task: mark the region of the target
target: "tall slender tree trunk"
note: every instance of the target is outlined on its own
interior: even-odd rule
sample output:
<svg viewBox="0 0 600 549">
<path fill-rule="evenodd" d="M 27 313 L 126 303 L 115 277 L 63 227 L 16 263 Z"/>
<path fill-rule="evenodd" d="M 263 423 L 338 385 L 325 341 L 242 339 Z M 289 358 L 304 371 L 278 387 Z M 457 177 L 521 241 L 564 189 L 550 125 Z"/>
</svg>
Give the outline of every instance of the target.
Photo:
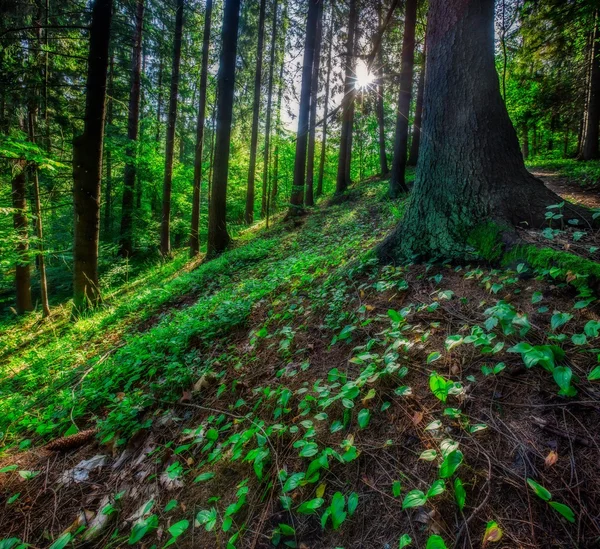
<svg viewBox="0 0 600 549">
<path fill-rule="evenodd" d="M 158 94 L 157 98 L 156 129 L 156 144 L 158 145 L 160 142 L 162 118 L 163 89 L 163 80 L 164 64 L 163 59 L 162 52 L 160 48 L 160 38 L 159 41 L 159 49 L 158 53 L 159 61 L 159 65 L 157 83 L 157 90 Z"/>
<path fill-rule="evenodd" d="M 161 232 L 160 248 L 163 256 L 171 255 L 170 230 L 171 198 L 174 152 L 175 133 L 176 129 L 179 80 L 183 28 L 184 0 L 177 0 L 173 57 L 171 77 L 168 119 L 165 152 L 165 168 L 163 186 Z"/>
<path fill-rule="evenodd" d="M 345 78 L 342 117 L 342 124 L 340 142 L 340 150 L 338 160 L 338 166 L 336 184 L 336 194 L 343 193 L 348 187 L 350 183 L 349 175 L 349 170 L 351 163 L 352 139 L 354 112 L 355 81 L 354 74 L 354 45 L 355 33 L 358 15 L 357 0 L 350 0 L 345 60 L 344 64 Z"/>
<path fill-rule="evenodd" d="M 289 215 L 293 216 L 303 214 L 305 177 L 307 151 L 311 88 L 316 37 L 318 24 L 319 4 L 321 0 L 308 0 L 308 13 L 306 27 L 301 87 L 296 146 L 293 183 L 291 193 Z"/>
<path fill-rule="evenodd" d="M 321 153 L 319 167 L 319 174 L 316 192 L 316 196 L 319 197 L 323 194 L 324 171 L 326 155 L 327 136 L 329 112 L 330 82 L 331 78 L 332 58 L 333 33 L 334 21 L 334 5 L 331 1 L 331 18 L 328 35 L 328 52 L 327 71 L 325 87 L 324 112 L 323 117 L 323 125 L 322 136 Z"/>
<path fill-rule="evenodd" d="M 270 196 L 270 200 L 267 206 L 267 218 L 271 205 L 276 208 L 276 201 L 279 190 L 279 165 L 280 149 L 281 127 L 281 113 L 282 103 L 284 84 L 283 80 L 285 63 L 284 56 L 282 56 L 280 67 L 278 92 L 277 105 L 276 134 L 276 142 L 274 152 L 274 163 L 272 179 L 272 186 Z M 283 51 L 285 51 L 285 39 L 284 42 L 284 46 Z M 284 13 L 284 20 L 285 18 L 285 11 Z"/>
<path fill-rule="evenodd" d="M 570 130 L 568 122 L 567 124 L 566 122 L 563 137 L 563 158 L 568 158 L 569 141 L 570 135 Z"/>
<path fill-rule="evenodd" d="M 547 206 L 559 202 L 560 198 L 526 170 L 520 150 L 518 140 L 500 93 L 498 77 L 494 61 L 494 0 L 431 0 L 428 33 L 428 58 L 424 102 L 424 116 L 421 147 L 412 199 L 402 222 L 379 248 L 380 257 L 393 260 L 412 258 L 418 255 L 422 258 L 464 259 L 473 256 L 472 239 L 478 230 L 489 236 L 492 223 L 499 233 L 498 245 L 516 237 L 514 227 L 539 227 L 544 225 Z M 583 214 L 581 208 L 569 205 L 569 215 Z"/>
<path fill-rule="evenodd" d="M 274 0 L 273 5 L 270 53 L 269 74 L 267 97 L 267 104 L 265 126 L 265 140 L 263 158 L 262 190 L 261 199 L 261 217 L 265 217 L 267 212 L 268 192 L 268 183 L 270 156 L 270 147 L 272 108 L 272 99 L 274 80 L 274 72 L 276 60 L 277 33 L 278 17 L 278 0 Z"/>
<path fill-rule="evenodd" d="M 315 154 L 316 129 L 317 115 L 317 107 L 319 83 L 320 59 L 321 54 L 323 6 L 324 0 L 319 1 L 319 7 L 317 19 L 317 28 L 315 42 L 315 49 L 312 74 L 309 125 L 309 134 L 307 155 L 308 159 L 307 166 L 305 201 L 306 206 L 314 206 L 314 188 Z"/>
<path fill-rule="evenodd" d="M 18 257 L 15 267 L 16 309 L 18 314 L 22 314 L 33 309 L 31 293 L 31 283 L 30 264 L 28 252 L 29 245 L 28 240 L 28 222 L 26 212 L 27 205 L 26 200 L 26 173 L 25 164 L 22 162 L 17 165 L 18 173 L 12 178 L 12 203 L 14 210 L 13 218 L 14 226 L 18 239 L 16 250 Z"/>
<path fill-rule="evenodd" d="M 86 91 L 86 102 L 83 134 L 74 139 L 73 148 L 74 210 L 75 217 L 74 238 L 74 310 L 79 311 L 89 305 L 95 306 L 101 299 L 98 281 L 98 254 L 102 163 L 107 77 L 109 58 L 109 46 L 112 12 L 112 0 L 95 0 L 92 10 Z"/>
<path fill-rule="evenodd" d="M 386 149 L 384 114 L 384 87 L 383 83 L 384 77 L 383 49 L 379 46 L 377 53 L 379 76 L 379 82 L 377 88 L 376 110 L 378 123 L 378 139 L 379 149 L 380 171 L 382 176 L 386 176 L 389 172 L 387 160 Z M 383 23 L 382 16 L 382 1 L 378 0 L 377 6 L 378 22 L 380 29 Z"/>
<path fill-rule="evenodd" d="M 255 177 L 259 122 L 261 92 L 264 38 L 264 32 L 266 8 L 266 0 L 260 0 L 260 8 L 258 28 L 258 35 L 257 54 L 255 74 L 252 123 L 250 153 L 250 159 L 247 184 L 246 203 L 244 218 L 245 224 L 252 224 L 254 217 Z"/>
<path fill-rule="evenodd" d="M 126 152 L 126 160 L 124 172 L 124 184 L 122 202 L 120 253 L 121 257 L 130 257 L 133 253 L 133 236 L 132 232 L 134 201 L 134 195 L 137 170 L 136 166 L 137 146 L 139 123 L 141 88 L 142 39 L 143 33 L 144 0 L 137 0 L 136 9 L 136 20 L 133 42 L 131 66 L 131 84 L 129 100 L 128 121 L 128 142 Z"/>
<path fill-rule="evenodd" d="M 600 28 L 599 21 L 600 15 L 597 10 L 594 16 L 595 20 L 591 47 L 590 64 L 586 105 L 586 110 L 584 116 L 584 123 L 581 147 L 579 158 L 582 160 L 590 160 L 600 158 L 599 138 L 600 126 Z"/>
<path fill-rule="evenodd" d="M 38 270 L 40 278 L 40 283 L 42 314 L 43 318 L 50 316 L 46 271 L 44 254 L 43 233 L 43 226 L 39 185 L 38 169 L 36 165 L 31 165 L 30 170 L 33 186 L 34 213 L 36 220 L 35 224 L 38 241 L 37 246 L 38 248 L 36 257 Z M 28 112 L 28 122 L 29 138 L 32 143 L 35 143 L 35 108 L 33 105 Z"/>
<path fill-rule="evenodd" d="M 426 42 L 423 49 L 422 61 L 417 88 L 417 94 L 415 108 L 415 112 L 409 158 L 408 159 L 408 166 L 417 166 L 420 145 L 423 110 L 423 98 L 426 64 Z"/>
<path fill-rule="evenodd" d="M 401 59 L 400 90 L 399 94 L 393 157 L 392 163 L 390 185 L 390 196 L 395 199 L 400 193 L 409 191 L 405 179 L 405 173 L 407 164 L 409 119 L 413 80 L 416 17 L 417 9 L 417 0 L 407 0 L 405 6 L 405 15 L 404 32 Z"/>
<path fill-rule="evenodd" d="M 208 73 L 208 67 L 213 0 L 207 0 L 205 9 L 204 20 L 204 27 L 199 98 L 195 155 L 194 162 L 193 196 L 190 241 L 190 257 L 196 256 L 199 252 L 200 245 L 199 230 L 202 178 L 202 166 L 206 109 L 206 104 Z"/>
<path fill-rule="evenodd" d="M 147 57 L 146 48 L 142 43 L 142 62 L 141 77 L 142 81 L 141 85 L 140 104 L 140 118 L 144 121 L 144 108 L 146 104 L 145 87 L 143 83 L 146 73 L 146 63 Z M 142 202 L 143 190 L 143 170 L 138 167 L 136 170 L 135 197 L 136 209 L 140 211 Z M 139 128 L 139 139 L 140 147 L 144 142 L 144 126 L 142 123 Z"/>
<path fill-rule="evenodd" d="M 229 244 L 231 239 L 227 231 L 226 212 L 227 183 L 229 166 L 230 144 L 234 92 L 239 20 L 240 0 L 225 0 L 221 41 L 221 50 L 217 96 L 217 121 L 214 156 L 214 169 L 209 213 L 207 255 L 212 257 L 224 251 Z"/>
<path fill-rule="evenodd" d="M 103 227 L 104 235 L 110 235 L 112 231 L 112 197 L 113 193 L 112 186 L 112 152 L 110 146 L 105 150 L 106 180 L 105 192 L 105 196 L 103 212 Z M 112 128 L 114 103 L 113 101 L 114 87 L 114 52 L 110 57 L 108 80 L 108 89 L 106 123 L 106 128 Z"/>
</svg>

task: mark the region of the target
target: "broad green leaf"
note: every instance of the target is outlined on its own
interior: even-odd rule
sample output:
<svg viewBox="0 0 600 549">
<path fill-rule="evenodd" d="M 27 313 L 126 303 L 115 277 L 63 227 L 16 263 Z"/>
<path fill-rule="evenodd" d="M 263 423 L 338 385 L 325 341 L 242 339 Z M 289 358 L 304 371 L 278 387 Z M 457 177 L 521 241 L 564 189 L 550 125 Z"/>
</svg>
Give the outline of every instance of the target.
<svg viewBox="0 0 600 549">
<path fill-rule="evenodd" d="M 441 353 L 436 351 L 430 353 L 427 358 L 427 364 L 429 364 L 441 358 Z"/>
<path fill-rule="evenodd" d="M 454 488 L 456 501 L 460 511 L 462 512 L 464 508 L 466 501 L 466 492 L 463 484 L 460 478 L 458 476 L 454 482 Z"/>
<path fill-rule="evenodd" d="M 412 543 L 412 538 L 407 534 L 403 534 L 400 538 L 399 542 L 398 549 L 402 549 L 408 546 Z"/>
<path fill-rule="evenodd" d="M 575 515 L 571 508 L 564 504 L 554 501 L 549 501 L 549 505 L 559 513 L 566 519 L 573 524 L 575 521 Z"/>
<path fill-rule="evenodd" d="M 440 479 L 437 479 L 439 480 L 434 481 L 432 485 L 429 489 L 426 495 L 427 500 L 428 499 L 438 495 L 445 491 L 445 484 L 444 480 Z"/>
<path fill-rule="evenodd" d="M 594 320 L 589 320 L 584 327 L 584 332 L 588 337 L 593 338 L 600 336 L 600 321 Z"/>
<path fill-rule="evenodd" d="M 288 492 L 293 490 L 299 486 L 301 482 L 305 477 L 305 472 L 300 472 L 291 475 L 284 484 L 283 489 L 283 493 Z"/>
<path fill-rule="evenodd" d="M 561 366 L 554 369 L 553 374 L 554 379 L 559 387 L 566 393 L 569 389 L 572 377 L 572 370 L 568 367 Z"/>
<path fill-rule="evenodd" d="M 421 506 L 425 504 L 427 499 L 425 495 L 422 491 L 418 490 L 413 490 L 408 492 L 405 497 L 402 504 L 402 509 L 406 509 Z"/>
<path fill-rule="evenodd" d="M 72 534 L 67 532 L 59 537 L 58 539 L 53 542 L 49 549 L 62 549 L 67 546 L 67 544 L 71 541 L 72 537 Z"/>
<path fill-rule="evenodd" d="M 442 537 L 438 535 L 433 535 L 429 537 L 429 538 L 426 545 L 426 549 L 447 549 L 447 547 Z"/>
<path fill-rule="evenodd" d="M 321 497 L 318 497 L 305 502 L 301 504 L 298 508 L 298 512 L 304 514 L 312 514 L 323 505 L 324 501 Z"/>
<path fill-rule="evenodd" d="M 447 455 L 441 465 L 439 474 L 441 478 L 448 478 L 452 476 L 458 468 L 462 462 L 463 458 L 463 453 L 459 450 L 454 450 Z"/>
<path fill-rule="evenodd" d="M 397 480 L 393 482 L 392 487 L 392 492 L 394 496 L 395 497 L 399 497 L 401 493 L 401 482 Z"/>
<path fill-rule="evenodd" d="M 358 414 L 358 423 L 360 427 L 362 429 L 366 428 L 369 422 L 370 418 L 370 411 L 367 409 L 362 408 Z"/>
<path fill-rule="evenodd" d="M 199 482 L 203 482 L 211 479 L 215 477 L 215 473 L 213 472 L 206 472 L 197 476 L 194 481 L 195 483 Z"/>
<path fill-rule="evenodd" d="M 527 478 L 527 482 L 530 487 L 536 495 L 545 501 L 548 501 L 553 497 L 549 491 L 534 480 L 530 478 Z"/>
<path fill-rule="evenodd" d="M 589 373 L 587 379 L 590 381 L 600 380 L 600 366 L 597 366 Z"/>
<path fill-rule="evenodd" d="M 294 536 L 295 534 L 295 529 L 287 524 L 281 523 L 278 526 L 280 531 L 283 535 L 290 536 Z"/>
<path fill-rule="evenodd" d="M 553 332 L 558 328 L 564 325 L 572 319 L 573 315 L 556 311 L 551 318 L 551 328 Z"/>
<path fill-rule="evenodd" d="M 347 505 L 348 513 L 351 517 L 353 515 L 358 505 L 359 497 L 357 493 L 353 492 L 349 495 Z"/>
<path fill-rule="evenodd" d="M 427 461 L 433 461 L 437 457 L 437 453 L 434 449 L 430 449 L 422 452 L 419 458 L 420 459 Z"/>
<path fill-rule="evenodd" d="M 9 465 L 11 466 L 7 466 L 0 469 L 0 473 L 6 473 L 11 472 L 17 469 L 18 467 L 18 465 Z"/>
<path fill-rule="evenodd" d="M 176 507 L 178 502 L 174 499 L 171 499 L 166 505 L 164 509 L 164 511 L 165 513 L 170 511 Z"/>
</svg>

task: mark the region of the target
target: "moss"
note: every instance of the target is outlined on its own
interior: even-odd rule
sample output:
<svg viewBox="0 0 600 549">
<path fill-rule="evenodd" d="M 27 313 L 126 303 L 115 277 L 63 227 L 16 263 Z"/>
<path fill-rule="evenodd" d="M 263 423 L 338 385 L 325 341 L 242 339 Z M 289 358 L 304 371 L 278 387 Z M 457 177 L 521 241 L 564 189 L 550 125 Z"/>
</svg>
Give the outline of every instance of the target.
<svg viewBox="0 0 600 549">
<path fill-rule="evenodd" d="M 502 264 L 505 265 L 518 261 L 525 262 L 534 268 L 540 271 L 549 271 L 553 269 L 559 269 L 553 276 L 578 275 L 579 278 L 583 277 L 592 278 L 600 278 L 600 264 L 585 258 L 566 252 L 556 250 L 549 248 L 542 248 L 532 245 L 521 245 L 515 247 L 503 255 Z"/>
<path fill-rule="evenodd" d="M 477 256 L 486 260 L 492 263 L 496 263 L 500 261 L 504 253 L 504 244 L 502 240 L 502 235 L 503 231 L 500 226 L 491 222 L 479 225 L 470 232 L 467 242 Z"/>
</svg>

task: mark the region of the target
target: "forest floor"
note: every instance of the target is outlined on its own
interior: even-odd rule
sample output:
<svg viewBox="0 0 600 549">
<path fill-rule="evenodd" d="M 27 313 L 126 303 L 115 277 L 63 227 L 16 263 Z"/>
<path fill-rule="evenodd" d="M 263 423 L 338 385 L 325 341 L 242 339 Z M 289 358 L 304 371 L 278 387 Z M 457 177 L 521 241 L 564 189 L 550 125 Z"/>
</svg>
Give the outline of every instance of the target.
<svg viewBox="0 0 600 549">
<path fill-rule="evenodd" d="M 187 263 L 181 258 L 129 282 L 128 288 L 111 296 L 101 310 L 70 324 L 65 314 L 42 324 L 35 317 L 7 327 L 0 357 L 0 549 L 12 549 L 23 543 L 56 549 L 71 545 L 93 547 L 314 548 L 397 548 L 410 537 L 415 548 L 456 547 L 593 548 L 600 543 L 600 311 L 585 272 L 555 265 L 551 251 L 544 269 L 519 261 L 500 269 L 483 264 L 380 266 L 369 252 L 400 219 L 406 202 L 386 199 L 386 182 L 374 182 L 352 188 L 346 201 L 337 205 L 325 200 L 296 223 L 277 220 L 268 231 L 260 223 L 247 231 L 230 251 L 214 261 Z M 552 234 L 537 240 L 588 258 L 597 258 L 600 236 L 552 228 Z M 586 200 L 597 191 L 583 184 Z"/>
</svg>

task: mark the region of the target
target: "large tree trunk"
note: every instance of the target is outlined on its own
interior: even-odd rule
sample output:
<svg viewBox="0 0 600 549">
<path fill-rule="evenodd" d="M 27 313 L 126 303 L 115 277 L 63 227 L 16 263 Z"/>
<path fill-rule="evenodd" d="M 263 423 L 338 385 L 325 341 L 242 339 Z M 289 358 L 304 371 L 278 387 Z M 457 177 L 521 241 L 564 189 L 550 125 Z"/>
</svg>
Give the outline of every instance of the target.
<svg viewBox="0 0 600 549">
<path fill-rule="evenodd" d="M 388 259 L 423 258 L 464 259 L 472 256 L 469 241 L 474 229 L 494 223 L 509 234 L 513 227 L 541 227 L 545 221 L 546 207 L 562 200 L 526 170 L 515 133 L 500 94 L 498 78 L 494 64 L 494 0 L 432 0 L 430 5 L 428 35 L 428 58 L 424 99 L 424 115 L 421 148 L 412 199 L 402 222 L 379 248 L 380 257 Z"/>
<path fill-rule="evenodd" d="M 137 0 L 136 13 L 136 22 L 133 40 L 131 71 L 131 84 L 129 100 L 128 125 L 128 142 L 126 152 L 126 160 L 124 172 L 124 184 L 122 200 L 120 255 L 127 258 L 133 254 L 133 246 L 132 223 L 134 203 L 134 195 L 136 176 L 136 158 L 140 108 L 141 86 L 141 68 L 144 0 Z"/>
<path fill-rule="evenodd" d="M 36 257 L 38 270 L 40 278 L 41 301 L 43 318 L 50 316 L 50 312 L 48 294 L 43 241 L 43 225 L 41 209 L 41 203 L 39 185 L 38 168 L 35 164 L 30 167 L 33 187 L 34 212 L 36 220 L 35 226 L 38 240 L 37 246 L 38 252 Z M 32 106 L 28 113 L 28 122 L 29 138 L 32 143 L 35 143 L 35 106 Z"/>
<path fill-rule="evenodd" d="M 314 206 L 314 178 L 315 156 L 315 144 L 318 90 L 322 35 L 323 0 L 320 0 L 319 6 L 316 36 L 315 43 L 315 48 L 311 86 L 311 102 L 310 109 L 309 128 L 307 172 L 305 199 L 306 206 Z"/>
<path fill-rule="evenodd" d="M 214 170 L 209 212 L 207 255 L 211 257 L 225 250 L 231 240 L 227 230 L 226 217 L 226 203 L 232 117 L 234 92 L 239 20 L 240 0 L 225 0 L 221 41 L 222 45 L 219 71 L 218 90 L 216 138 L 214 156 Z"/>
<path fill-rule="evenodd" d="M 323 194 L 323 189 L 324 171 L 326 155 L 327 135 L 329 112 L 328 114 L 329 105 L 330 87 L 332 63 L 333 25 L 334 27 L 334 13 L 333 4 L 332 2 L 331 15 L 328 37 L 328 50 L 327 73 L 325 87 L 324 112 L 323 117 L 323 125 L 321 151 L 318 180 L 316 192 L 317 198 Z"/>
<path fill-rule="evenodd" d="M 16 309 L 18 314 L 33 310 L 31 291 L 31 282 L 30 265 L 28 253 L 28 222 L 26 212 L 26 172 L 24 163 L 20 163 L 16 168 L 20 171 L 12 178 L 12 204 L 15 211 L 13 215 L 14 227 L 18 237 L 17 247 L 16 249 L 18 257 L 15 267 Z"/>
<path fill-rule="evenodd" d="M 165 153 L 165 168 L 163 186 L 161 232 L 161 243 L 160 241 L 161 252 L 163 256 L 169 256 L 171 252 L 170 233 L 170 220 L 172 181 L 174 153 L 174 147 L 177 116 L 177 111 L 180 65 L 183 28 L 184 0 L 177 0 L 173 57 L 171 77 L 168 120 L 167 127 Z"/>
<path fill-rule="evenodd" d="M 580 153 L 579 157 L 583 160 L 590 160 L 600 158 L 599 138 L 600 110 L 600 34 L 599 15 L 596 11 L 594 28 L 591 47 L 590 65 L 586 103 L 586 110 L 584 114 L 584 121 Z"/>
<path fill-rule="evenodd" d="M 265 17 L 266 11 L 266 0 L 261 0 L 260 6 L 258 35 L 257 52 L 254 87 L 253 108 L 250 154 L 250 159 L 247 184 L 246 203 L 244 219 L 246 224 L 252 224 L 254 217 L 255 174 L 256 168 L 256 161 L 258 137 L 260 107 L 263 57 Z"/>
<path fill-rule="evenodd" d="M 308 134 L 312 73 L 314 59 L 319 9 L 320 0 L 308 0 L 308 12 L 306 28 L 300 99 L 294 170 L 294 176 L 291 194 L 289 215 L 293 216 L 303 213 L 305 173 L 307 152 Z"/>
<path fill-rule="evenodd" d="M 213 0 L 207 0 L 205 9 L 204 20 L 204 28 L 200 83 L 196 143 L 194 163 L 193 195 L 190 243 L 190 257 L 193 257 L 199 253 L 200 244 L 199 237 L 199 229 L 201 198 L 202 174 L 202 168 L 206 106 L 209 51 Z"/>
<path fill-rule="evenodd" d="M 262 190 L 261 199 L 261 217 L 266 217 L 268 198 L 268 182 L 270 155 L 271 119 L 272 119 L 272 99 L 274 80 L 274 72 L 276 60 L 276 49 L 278 17 L 278 0 L 274 0 L 273 4 L 271 40 L 270 52 L 269 73 L 266 116 L 265 127 L 265 140 L 263 158 Z"/>
<path fill-rule="evenodd" d="M 390 185 L 390 197 L 395 198 L 402 192 L 409 191 L 405 179 L 408 149 L 408 137 L 410 106 L 412 93 L 413 77 L 417 0 L 407 0 L 405 7 L 405 17 L 403 41 L 401 60 L 400 87 L 396 125 L 393 158 L 392 163 Z"/>
<path fill-rule="evenodd" d="M 89 305 L 95 306 L 101 299 L 98 281 L 98 252 L 103 139 L 104 133 L 105 107 L 110 34 L 112 14 L 112 0 L 95 0 L 92 11 L 86 92 L 86 102 L 83 134 L 74 139 L 73 148 L 74 210 L 75 219 L 74 230 L 74 307 L 77 312 Z"/>
<path fill-rule="evenodd" d="M 112 183 L 112 156 L 111 147 L 107 145 L 105 153 L 106 174 L 105 183 L 105 189 L 104 193 L 105 197 L 103 211 L 103 231 L 105 239 L 112 233 L 112 198 L 113 194 Z M 113 99 L 114 89 L 114 53 L 110 56 L 108 79 L 108 93 L 106 111 L 106 125 L 105 130 L 112 128 L 113 122 L 113 117 L 114 103 Z"/>
<path fill-rule="evenodd" d="M 281 133 L 281 112 L 284 84 L 283 80 L 284 76 L 285 60 L 283 55 L 282 57 L 280 67 L 278 93 L 277 105 L 276 132 L 276 142 L 274 152 L 274 163 L 272 179 L 272 185 L 271 192 L 269 196 L 269 201 L 267 205 L 267 218 L 272 205 L 275 210 L 277 197 L 279 190 L 279 157 Z M 283 22 L 284 26 L 287 13 L 287 7 L 284 11 Z M 285 39 L 284 42 L 284 46 L 283 51 L 285 51 Z"/>
<path fill-rule="evenodd" d="M 423 97 L 426 66 L 426 44 L 423 50 L 421 69 L 420 70 L 415 108 L 415 114 L 412 133 L 412 138 L 408 163 L 409 166 L 417 166 L 420 144 L 422 119 L 423 111 Z"/>
<path fill-rule="evenodd" d="M 384 91 L 383 82 L 384 78 L 383 61 L 383 50 L 380 46 L 377 51 L 377 56 L 379 67 L 379 82 L 377 88 L 376 111 L 378 123 L 378 140 L 379 148 L 380 170 L 382 176 L 386 176 L 389 172 L 387 161 L 384 116 Z M 378 26 L 381 29 L 383 23 L 382 18 L 382 1 L 378 0 L 377 8 L 378 18 Z"/>
<path fill-rule="evenodd" d="M 350 0 L 348 30 L 344 67 L 345 75 L 344 93 L 342 115 L 342 122 L 336 184 L 336 194 L 342 193 L 347 189 L 350 184 L 350 173 L 352 145 L 352 138 L 354 115 L 354 100 L 355 90 L 354 65 L 354 43 L 357 18 L 357 0 Z"/>
</svg>

